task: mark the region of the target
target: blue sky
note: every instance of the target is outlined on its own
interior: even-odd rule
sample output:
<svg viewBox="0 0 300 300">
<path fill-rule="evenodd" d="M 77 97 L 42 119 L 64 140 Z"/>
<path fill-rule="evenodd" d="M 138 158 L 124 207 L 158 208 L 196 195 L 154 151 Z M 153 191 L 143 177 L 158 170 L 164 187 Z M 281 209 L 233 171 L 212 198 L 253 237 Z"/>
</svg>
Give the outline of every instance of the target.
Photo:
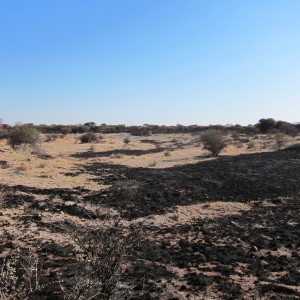
<svg viewBox="0 0 300 300">
<path fill-rule="evenodd" d="M 0 117 L 7 123 L 23 122 L 72 124 L 92 121 L 99 123 L 137 125 L 146 123 L 153 124 L 245 124 L 256 123 L 260 118 L 267 117 L 294 122 L 300 120 L 300 1 L 296 0 L 110 0 L 103 1 L 99 0 L 18 0 L 0 1 Z"/>
</svg>

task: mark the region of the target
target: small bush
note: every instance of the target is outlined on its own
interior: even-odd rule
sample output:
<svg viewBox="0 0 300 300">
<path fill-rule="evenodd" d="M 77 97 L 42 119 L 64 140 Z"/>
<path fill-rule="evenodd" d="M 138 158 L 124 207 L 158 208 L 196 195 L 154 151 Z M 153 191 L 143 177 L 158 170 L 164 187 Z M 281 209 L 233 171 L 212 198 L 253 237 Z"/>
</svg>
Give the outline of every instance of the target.
<svg viewBox="0 0 300 300">
<path fill-rule="evenodd" d="M 155 167 L 157 164 L 156 160 L 152 161 L 150 164 L 149 162 L 149 167 Z"/>
<path fill-rule="evenodd" d="M 45 137 L 45 142 L 55 141 L 60 135 L 58 134 L 47 134 Z"/>
<path fill-rule="evenodd" d="M 260 119 L 258 124 L 255 125 L 259 128 L 259 129 L 261 133 L 265 133 L 270 130 L 276 126 L 276 122 L 273 118 L 263 119 L 265 118 L 261 119 Z"/>
<path fill-rule="evenodd" d="M 282 132 L 277 132 L 279 133 L 276 133 L 274 137 L 275 137 L 275 140 L 277 149 L 280 149 L 286 144 L 287 140 L 286 134 Z"/>
<path fill-rule="evenodd" d="M 40 134 L 35 128 L 25 125 L 15 125 L 9 135 L 9 143 L 13 149 L 14 147 L 18 145 L 27 145 L 25 144 L 34 145 L 40 143 L 41 139 L 40 138 Z"/>
<path fill-rule="evenodd" d="M 84 134 L 80 137 L 80 138 L 81 143 L 90 143 L 95 142 L 93 143 L 99 142 L 99 138 L 97 134 L 93 132 L 89 132 Z"/>
<path fill-rule="evenodd" d="M 202 134 L 201 140 L 204 146 L 204 149 L 208 150 L 213 154 L 211 155 L 215 157 L 218 156 L 221 150 L 227 146 L 224 140 L 222 133 L 218 130 L 210 129 L 212 130 L 207 130 L 206 132 Z"/>
<path fill-rule="evenodd" d="M 89 151 L 90 151 L 94 152 L 96 149 L 94 145 L 91 145 L 89 149 Z"/>
<path fill-rule="evenodd" d="M 131 141 L 129 137 L 128 137 L 123 140 L 123 141 L 125 145 L 128 145 Z"/>
<path fill-rule="evenodd" d="M 248 146 L 247 144 L 247 149 L 251 149 L 255 148 L 255 144 L 254 141 L 249 141 Z"/>
<path fill-rule="evenodd" d="M 61 273 L 57 273 L 58 280 L 60 288 L 66 300 L 90 299 L 109 300 L 116 292 L 118 288 L 118 284 L 120 277 L 124 270 L 126 259 L 132 250 L 132 247 L 138 243 L 138 230 L 132 227 L 130 228 L 121 227 L 119 219 L 110 225 L 103 221 L 94 226 L 79 226 L 74 223 L 65 224 L 63 228 L 77 246 L 79 250 L 77 254 L 78 262 L 74 272 L 74 277 L 68 277 Z"/>
</svg>

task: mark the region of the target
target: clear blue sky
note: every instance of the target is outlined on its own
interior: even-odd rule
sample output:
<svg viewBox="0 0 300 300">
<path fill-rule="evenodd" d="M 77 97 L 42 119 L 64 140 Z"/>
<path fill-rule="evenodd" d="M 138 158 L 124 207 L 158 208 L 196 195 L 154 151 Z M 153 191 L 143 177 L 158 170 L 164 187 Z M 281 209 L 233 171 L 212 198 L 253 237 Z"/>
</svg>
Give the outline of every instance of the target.
<svg viewBox="0 0 300 300">
<path fill-rule="evenodd" d="M 219 124 L 236 123 L 245 124 L 256 123 L 260 118 L 271 117 L 292 122 L 300 120 L 300 0 L 294 0 L 90 0 L 0 0 L 0 116 L 4 122 L 12 124 L 17 121 L 50 124 L 54 123 L 71 124 L 92 121 L 97 123 L 122 124 Z"/>
</svg>

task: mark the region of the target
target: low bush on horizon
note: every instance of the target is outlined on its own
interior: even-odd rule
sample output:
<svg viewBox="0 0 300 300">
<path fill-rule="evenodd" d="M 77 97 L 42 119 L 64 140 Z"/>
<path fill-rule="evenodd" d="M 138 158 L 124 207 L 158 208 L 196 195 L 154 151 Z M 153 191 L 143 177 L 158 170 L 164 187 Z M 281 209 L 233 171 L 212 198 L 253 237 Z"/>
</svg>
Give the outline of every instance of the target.
<svg viewBox="0 0 300 300">
<path fill-rule="evenodd" d="M 92 132 L 88 132 L 79 137 L 81 143 L 95 143 L 99 142 L 99 137 L 96 133 Z"/>
</svg>

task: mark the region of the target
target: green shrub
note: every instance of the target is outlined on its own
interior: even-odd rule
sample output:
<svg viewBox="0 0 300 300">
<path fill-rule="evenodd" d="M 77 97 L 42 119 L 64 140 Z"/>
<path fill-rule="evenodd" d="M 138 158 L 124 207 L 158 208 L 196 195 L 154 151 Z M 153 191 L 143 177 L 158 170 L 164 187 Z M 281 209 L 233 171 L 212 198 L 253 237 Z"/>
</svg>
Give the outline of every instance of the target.
<svg viewBox="0 0 300 300">
<path fill-rule="evenodd" d="M 257 125 L 257 126 L 261 132 L 261 133 L 265 133 L 270 130 L 276 126 L 276 122 L 273 118 L 270 118 L 266 119 L 260 119 L 258 124 Z"/>
<path fill-rule="evenodd" d="M 131 141 L 129 137 L 126 137 L 123 141 L 125 145 L 128 145 Z"/>
<path fill-rule="evenodd" d="M 211 155 L 215 157 L 218 156 L 221 150 L 225 147 L 226 147 L 226 143 L 222 134 L 221 131 L 212 129 L 210 129 L 203 133 L 201 137 L 201 140 L 204 146 L 204 149 L 208 150 L 213 154 Z"/>
<path fill-rule="evenodd" d="M 9 135 L 9 143 L 13 149 L 14 147 L 18 145 L 24 145 L 28 144 L 29 145 L 34 145 L 38 143 L 40 143 L 41 139 L 40 138 L 40 133 L 34 128 L 30 126 L 26 125 L 15 125 Z"/>
</svg>

